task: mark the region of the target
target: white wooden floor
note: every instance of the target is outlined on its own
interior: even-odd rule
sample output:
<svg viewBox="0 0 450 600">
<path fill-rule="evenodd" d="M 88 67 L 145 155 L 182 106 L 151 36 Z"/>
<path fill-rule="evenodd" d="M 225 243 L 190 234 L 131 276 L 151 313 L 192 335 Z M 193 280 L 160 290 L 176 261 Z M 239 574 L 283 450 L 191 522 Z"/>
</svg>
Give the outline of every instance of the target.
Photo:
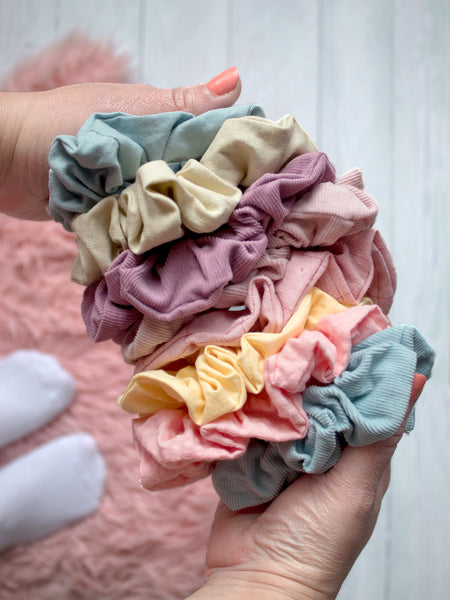
<svg viewBox="0 0 450 600">
<path fill-rule="evenodd" d="M 261 103 L 270 118 L 276 119 L 286 113 L 293 113 L 334 161 L 340 174 L 356 165 L 363 169 L 367 190 L 379 200 L 381 211 L 378 224 L 394 255 L 400 280 L 392 317 L 394 324 L 406 322 L 417 326 L 438 352 L 434 375 L 420 401 L 415 432 L 402 443 L 394 461 L 391 487 L 374 535 L 339 595 L 340 600 L 447 600 L 450 596 L 450 564 L 448 551 L 450 530 L 450 391 L 449 387 L 450 289 L 449 211 L 450 93 L 450 0 L 147 0 L 0 0 L 0 81 L 15 63 L 78 27 L 96 38 L 110 37 L 135 59 L 136 79 L 164 87 L 204 82 L 232 64 L 239 67 L 244 85 L 240 102 Z"/>
</svg>

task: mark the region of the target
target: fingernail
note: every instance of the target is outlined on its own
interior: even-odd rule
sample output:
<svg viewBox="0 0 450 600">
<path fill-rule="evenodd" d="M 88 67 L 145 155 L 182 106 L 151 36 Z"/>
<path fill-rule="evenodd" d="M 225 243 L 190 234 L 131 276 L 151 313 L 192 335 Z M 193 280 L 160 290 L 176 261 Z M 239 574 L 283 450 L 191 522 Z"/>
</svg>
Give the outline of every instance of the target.
<svg viewBox="0 0 450 600">
<path fill-rule="evenodd" d="M 414 402 L 417 400 L 421 393 L 426 382 L 426 378 L 423 374 L 416 373 L 413 380 L 410 398 Z"/>
<path fill-rule="evenodd" d="M 210 92 L 215 95 L 220 96 L 232 92 L 235 88 L 237 84 L 239 77 L 239 73 L 237 67 L 233 67 L 226 70 L 209 81 L 206 85 Z"/>
</svg>

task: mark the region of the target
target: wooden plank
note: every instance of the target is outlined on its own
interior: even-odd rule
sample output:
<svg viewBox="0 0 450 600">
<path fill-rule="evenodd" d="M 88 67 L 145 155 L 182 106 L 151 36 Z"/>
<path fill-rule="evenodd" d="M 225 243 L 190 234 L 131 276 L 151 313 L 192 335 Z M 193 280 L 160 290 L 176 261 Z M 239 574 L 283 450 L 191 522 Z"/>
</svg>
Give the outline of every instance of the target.
<svg viewBox="0 0 450 600">
<path fill-rule="evenodd" d="M 276 2 L 261 2 L 261 0 L 230 0 L 230 26 L 229 37 L 231 62 L 237 65 L 241 73 L 243 84 L 241 102 L 252 102 L 263 105 L 268 117 L 275 120 L 286 114 L 293 114 L 315 139 L 317 132 L 318 58 L 318 29 L 319 5 L 305 0 L 283 0 Z"/>
<path fill-rule="evenodd" d="M 391 93 L 392 25 L 390 17 L 390 0 L 362 3 L 355 0 L 342 0 L 338 2 L 322 2 L 323 22 L 321 68 L 322 78 L 320 99 L 321 121 L 319 140 L 321 148 L 328 152 L 340 174 L 358 165 L 362 169 L 367 190 L 376 198 L 380 206 L 378 226 L 389 241 L 391 166 L 389 156 L 391 145 Z"/>
<path fill-rule="evenodd" d="M 395 3 L 395 52 L 394 185 L 393 251 L 398 270 L 399 286 L 393 313 L 396 320 L 415 324 L 435 348 L 437 356 L 433 377 L 425 391 L 419 407 L 415 432 L 403 442 L 394 464 L 391 555 L 393 564 L 388 598 L 415 600 L 425 597 L 441 600 L 447 598 L 450 580 L 447 550 L 450 527 L 449 507 L 450 501 L 448 481 L 450 473 L 450 457 L 448 433 L 450 427 L 449 354 L 450 270 L 448 239 L 450 220 L 448 197 L 449 173 L 447 156 L 450 145 L 450 87 L 448 77 L 450 66 L 449 32 L 450 28 L 449 3 L 445 0 L 407 2 L 402 0 Z"/>
<path fill-rule="evenodd" d="M 212 3 L 207 0 L 190 0 L 188 10 L 185 2 L 160 0 L 152 0 L 144 3 L 141 30 L 142 45 L 140 79 L 160 88 L 192 85 L 206 81 L 230 66 L 227 62 L 227 2 Z"/>
<path fill-rule="evenodd" d="M 339 2 L 321 2 L 320 94 L 318 99 L 319 121 L 319 145 L 331 158 L 340 174 L 356 166 L 362 169 L 367 190 L 377 199 L 380 205 L 380 214 L 376 224 L 388 237 L 390 216 L 389 203 L 391 192 L 391 162 L 389 155 L 391 140 L 390 110 L 391 106 L 391 74 L 392 32 L 388 0 L 361 3 L 355 0 L 343 0 Z M 383 597 L 385 586 L 385 557 L 387 541 L 389 537 L 389 496 L 385 501 L 378 523 L 372 538 L 352 570 L 339 595 L 339 600 L 362 598 L 366 600 L 378 600 Z"/>
<path fill-rule="evenodd" d="M 120 0 L 77 0 L 77 2 L 70 2 L 59 0 L 57 4 L 56 17 L 58 36 L 64 36 L 75 30 L 88 34 L 92 39 L 111 40 L 119 53 L 128 53 L 131 58 L 139 56 L 139 38 L 136 34 L 140 27 L 142 7 L 140 0 L 127 0 L 126 4 Z"/>
<path fill-rule="evenodd" d="M 47 46 L 50 40 L 54 39 L 56 28 L 54 16 L 59 0 L 43 0 L 39 2 L 30 2 L 26 0 L 1 0 L 0 5 L 0 55 L 2 59 L 0 63 L 0 83 L 13 68 L 29 57 L 33 57 Z"/>
</svg>

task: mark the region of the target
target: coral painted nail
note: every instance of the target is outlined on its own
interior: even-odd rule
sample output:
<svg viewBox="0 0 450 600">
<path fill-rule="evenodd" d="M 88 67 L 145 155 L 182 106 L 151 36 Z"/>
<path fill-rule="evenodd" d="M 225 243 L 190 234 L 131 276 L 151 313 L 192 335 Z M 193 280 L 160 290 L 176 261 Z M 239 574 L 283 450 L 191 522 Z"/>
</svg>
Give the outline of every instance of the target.
<svg viewBox="0 0 450 600">
<path fill-rule="evenodd" d="M 237 67 L 233 67 L 226 70 L 209 81 L 206 85 L 210 92 L 215 95 L 220 96 L 232 92 L 235 88 L 237 84 L 239 77 L 239 73 Z"/>
<path fill-rule="evenodd" d="M 413 380 L 410 398 L 414 402 L 417 400 L 421 393 L 426 382 L 426 379 L 424 375 L 417 373 L 416 373 Z"/>
</svg>

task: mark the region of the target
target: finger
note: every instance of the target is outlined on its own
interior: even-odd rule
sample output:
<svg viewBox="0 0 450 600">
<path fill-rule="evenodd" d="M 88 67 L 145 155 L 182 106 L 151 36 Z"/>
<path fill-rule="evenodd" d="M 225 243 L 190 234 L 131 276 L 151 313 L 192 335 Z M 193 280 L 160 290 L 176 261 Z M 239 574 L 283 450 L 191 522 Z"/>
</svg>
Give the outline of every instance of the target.
<svg viewBox="0 0 450 600">
<path fill-rule="evenodd" d="M 383 473 L 379 483 L 378 489 L 379 499 L 379 503 L 381 506 L 381 501 L 387 491 L 388 488 L 390 483 L 391 471 L 391 463 L 389 462 L 384 472 Z"/>
<path fill-rule="evenodd" d="M 421 393 L 426 382 L 426 378 L 423 374 L 416 373 L 414 376 L 411 393 L 411 400 L 414 405 Z"/>
<path fill-rule="evenodd" d="M 182 111 L 198 115 L 209 110 L 232 106 L 241 93 L 241 83 L 237 69 L 233 67 L 215 77 L 207 83 L 194 86 L 169 89 L 158 89 L 146 84 L 85 83 L 66 86 L 45 92 L 38 96 L 30 94 L 17 96 L 34 103 L 41 102 L 43 114 L 56 115 L 51 124 L 49 137 L 42 136 L 43 156 L 47 157 L 49 148 L 55 136 L 64 134 L 75 135 L 88 116 L 96 112 L 108 113 L 118 111 L 136 115 L 149 115 L 163 112 Z M 32 120 L 32 130 L 36 123 Z M 26 114 L 35 112 L 25 110 Z"/>
<path fill-rule="evenodd" d="M 241 83 L 238 71 L 234 66 L 215 77 L 207 83 L 194 86 L 159 90 L 153 89 L 151 94 L 148 95 L 147 101 L 147 113 L 152 114 L 162 112 L 179 111 L 188 112 L 197 115 L 210 110 L 232 106 L 240 95 L 241 89 Z"/>
<path fill-rule="evenodd" d="M 415 373 L 412 384 L 409 404 L 402 425 L 393 437 L 362 447 L 347 447 L 336 465 L 329 473 L 330 477 L 337 477 L 346 485 L 350 485 L 355 489 L 364 489 L 367 493 L 376 492 L 381 487 L 383 496 L 386 491 L 389 483 L 390 463 L 392 457 L 403 434 L 406 422 L 415 404 L 423 389 L 426 379 L 423 375 Z"/>
</svg>

